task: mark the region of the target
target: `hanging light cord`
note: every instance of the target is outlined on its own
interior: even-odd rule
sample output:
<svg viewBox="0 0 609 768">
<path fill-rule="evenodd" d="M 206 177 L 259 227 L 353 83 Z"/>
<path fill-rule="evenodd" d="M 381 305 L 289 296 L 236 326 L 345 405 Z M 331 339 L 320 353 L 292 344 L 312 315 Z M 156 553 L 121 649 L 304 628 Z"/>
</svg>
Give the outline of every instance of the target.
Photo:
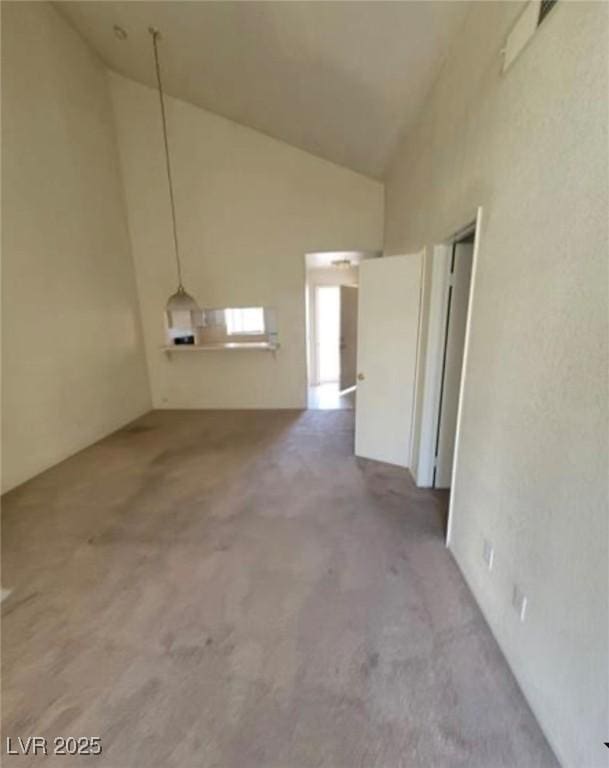
<svg viewBox="0 0 609 768">
<path fill-rule="evenodd" d="M 174 196 L 172 179 L 170 157 L 167 133 L 167 129 L 165 108 L 161 77 L 161 73 L 158 52 L 158 40 L 160 36 L 159 30 L 150 26 L 149 31 L 152 37 L 153 43 L 156 73 L 159 95 L 162 120 L 163 134 L 166 162 L 166 169 L 168 181 L 174 240 L 176 261 L 178 277 L 178 290 L 183 290 L 180 258 L 176 220 Z"/>
</svg>

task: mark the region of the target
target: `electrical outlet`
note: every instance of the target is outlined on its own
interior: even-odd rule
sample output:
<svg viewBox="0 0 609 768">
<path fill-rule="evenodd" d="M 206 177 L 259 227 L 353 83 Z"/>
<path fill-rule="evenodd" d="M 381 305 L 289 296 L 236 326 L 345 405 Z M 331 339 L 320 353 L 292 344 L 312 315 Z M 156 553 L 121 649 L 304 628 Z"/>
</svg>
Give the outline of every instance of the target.
<svg viewBox="0 0 609 768">
<path fill-rule="evenodd" d="M 519 617 L 521 622 L 525 621 L 527 606 L 527 598 L 516 584 L 513 588 L 512 601 L 512 605 Z"/>
<path fill-rule="evenodd" d="M 483 543 L 483 551 L 482 553 L 483 559 L 486 564 L 489 571 L 493 569 L 494 555 L 494 549 L 490 541 L 484 538 Z"/>
</svg>

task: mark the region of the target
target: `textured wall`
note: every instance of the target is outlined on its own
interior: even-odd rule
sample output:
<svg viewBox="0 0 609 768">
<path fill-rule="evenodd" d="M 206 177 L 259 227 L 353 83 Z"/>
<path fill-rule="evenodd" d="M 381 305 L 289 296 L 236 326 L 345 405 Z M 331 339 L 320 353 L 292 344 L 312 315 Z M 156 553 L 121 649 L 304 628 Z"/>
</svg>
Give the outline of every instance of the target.
<svg viewBox="0 0 609 768">
<path fill-rule="evenodd" d="M 174 355 L 170 363 L 158 349 L 164 342 L 163 308 L 176 283 L 157 94 L 153 90 L 116 75 L 111 77 L 139 293 L 142 309 L 147 357 L 155 406 L 189 408 L 304 407 L 306 383 L 305 319 L 305 252 L 332 250 L 372 250 L 381 248 L 383 220 L 383 185 L 181 101 L 168 98 L 168 125 L 174 172 L 177 214 L 185 284 L 203 307 L 267 305 L 276 308 L 281 348 L 275 360 L 270 354 L 246 351 Z"/>
<path fill-rule="evenodd" d="M 2 3 L 2 230 L 3 490 L 13 487 L 148 410 L 150 402 L 110 97 L 104 67 L 49 3 Z"/>
<path fill-rule="evenodd" d="M 541 724 L 563 763 L 574 768 L 607 765 L 607 631 L 607 248 L 608 171 L 607 154 L 607 4 L 558 3 L 514 65 L 502 77 L 500 49 L 520 7 L 509 3 L 480 3 L 473 6 L 464 32 L 449 56 L 416 127 L 404 141 L 387 177 L 386 246 L 389 252 L 402 252 L 440 241 L 471 220 L 478 204 L 484 212 L 463 411 L 461 448 L 454 497 L 452 549 Z M 520 623 L 510 604 L 513 583 L 518 582 L 530 600 L 525 624 Z M 481 558 L 483 536 L 495 545 L 495 568 L 489 575 Z"/>
</svg>

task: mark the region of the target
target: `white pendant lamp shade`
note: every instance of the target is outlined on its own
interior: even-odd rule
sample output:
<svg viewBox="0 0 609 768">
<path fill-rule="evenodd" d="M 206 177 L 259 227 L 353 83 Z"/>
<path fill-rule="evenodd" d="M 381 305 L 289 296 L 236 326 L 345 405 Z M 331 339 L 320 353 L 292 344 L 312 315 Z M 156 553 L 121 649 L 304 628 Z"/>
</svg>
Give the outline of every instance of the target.
<svg viewBox="0 0 609 768">
<path fill-rule="evenodd" d="M 178 287 L 176 292 L 169 297 L 166 307 L 168 313 L 183 311 L 196 312 L 200 309 L 195 299 L 185 291 L 182 281 L 181 265 L 177 229 L 169 147 L 168 141 L 165 108 L 158 51 L 158 41 L 160 37 L 160 33 L 156 28 L 150 27 L 149 31 L 152 37 L 155 65 L 159 96 L 163 135 L 171 214 L 173 231 L 174 249 L 178 280 Z"/>
<path fill-rule="evenodd" d="M 166 308 L 169 313 L 184 311 L 195 312 L 200 311 L 200 309 L 195 299 L 189 294 L 185 290 L 181 284 L 175 293 L 170 296 L 167 302 Z"/>
</svg>

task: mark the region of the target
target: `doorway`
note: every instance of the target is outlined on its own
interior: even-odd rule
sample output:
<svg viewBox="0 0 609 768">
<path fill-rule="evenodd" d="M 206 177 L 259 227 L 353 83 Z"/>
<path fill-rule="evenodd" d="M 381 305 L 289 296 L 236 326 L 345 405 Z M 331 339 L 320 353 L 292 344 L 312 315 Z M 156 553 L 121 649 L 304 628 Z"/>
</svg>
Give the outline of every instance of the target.
<svg viewBox="0 0 609 768">
<path fill-rule="evenodd" d="M 313 409 L 329 410 L 353 408 L 353 397 L 351 392 L 342 392 L 340 382 L 342 377 L 341 358 L 342 335 L 341 330 L 342 291 L 343 287 L 337 284 L 314 284 L 312 288 L 313 299 L 312 304 L 314 312 L 312 319 L 312 373 L 308 393 L 308 408 Z M 325 278 L 329 279 L 333 276 L 326 273 Z"/>
<path fill-rule="evenodd" d="M 451 484 L 462 368 L 473 258 L 474 240 L 474 233 L 470 232 L 462 239 L 454 242 L 451 249 L 446 310 L 438 407 L 432 488 L 449 489 Z"/>
<path fill-rule="evenodd" d="M 339 354 L 340 332 L 340 290 L 338 285 L 315 285 L 315 366 L 317 373 L 317 384 L 321 386 L 325 384 L 338 384 L 340 375 L 340 358 Z"/>
<path fill-rule="evenodd" d="M 424 295 L 421 318 L 421 339 L 418 381 L 420 392 L 415 405 L 415 427 L 412 434 L 412 470 L 417 486 L 451 490 L 458 453 L 459 431 L 459 417 L 467 358 L 468 330 L 475 276 L 475 255 L 478 248 L 481 214 L 479 210 L 475 221 L 445 242 L 435 246 L 427 252 L 426 261 L 427 277 L 424 283 Z"/>
<path fill-rule="evenodd" d="M 357 297 L 357 267 L 349 267 L 349 274 L 343 273 L 336 274 L 333 270 L 325 271 L 321 275 L 316 272 L 311 275 L 312 281 L 309 287 L 310 316 L 308 324 L 309 330 L 310 361 L 308 376 L 308 408 L 326 410 L 344 409 L 353 410 L 355 405 L 355 380 Z M 338 284 L 338 280 L 350 280 L 349 284 Z"/>
<path fill-rule="evenodd" d="M 359 266 L 362 259 L 370 258 L 377 255 L 360 252 L 319 252 L 306 255 L 306 309 L 307 363 L 307 407 L 311 409 L 334 410 L 351 410 L 355 409 L 357 344 L 357 321 Z"/>
</svg>

